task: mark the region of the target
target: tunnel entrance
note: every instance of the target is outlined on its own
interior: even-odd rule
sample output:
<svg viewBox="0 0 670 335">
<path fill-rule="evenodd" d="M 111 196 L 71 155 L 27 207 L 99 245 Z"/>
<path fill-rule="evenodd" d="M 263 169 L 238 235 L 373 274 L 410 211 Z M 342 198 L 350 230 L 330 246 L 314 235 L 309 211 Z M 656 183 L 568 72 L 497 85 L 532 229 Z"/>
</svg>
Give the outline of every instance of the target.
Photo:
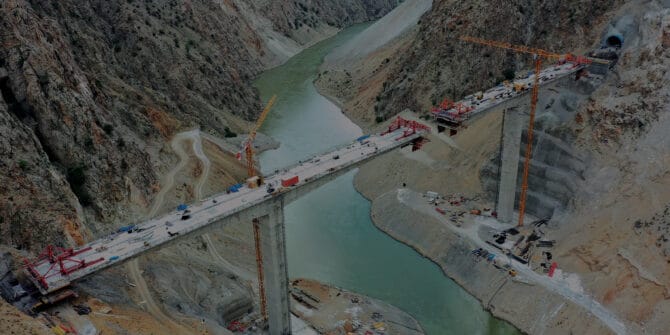
<svg viewBox="0 0 670 335">
<path fill-rule="evenodd" d="M 623 41 L 621 37 L 614 35 L 612 35 L 606 38 L 606 45 L 609 47 L 613 47 L 619 49 L 622 47 Z"/>
</svg>

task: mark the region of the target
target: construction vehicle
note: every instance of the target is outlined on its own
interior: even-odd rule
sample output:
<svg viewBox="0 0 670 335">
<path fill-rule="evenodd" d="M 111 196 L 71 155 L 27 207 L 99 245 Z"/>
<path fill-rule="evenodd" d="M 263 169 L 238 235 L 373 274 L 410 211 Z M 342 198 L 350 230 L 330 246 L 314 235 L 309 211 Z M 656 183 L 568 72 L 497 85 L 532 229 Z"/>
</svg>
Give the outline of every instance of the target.
<svg viewBox="0 0 670 335">
<path fill-rule="evenodd" d="M 299 181 L 299 177 L 297 176 L 292 177 L 287 179 L 282 179 L 281 182 L 282 187 L 290 187 L 296 185 Z"/>
<path fill-rule="evenodd" d="M 473 43 L 490 46 L 506 50 L 533 55 L 535 63 L 534 80 L 532 88 L 530 111 L 529 124 L 527 132 L 527 140 L 524 163 L 521 192 L 519 203 L 519 217 L 518 226 L 523 226 L 525 213 L 530 163 L 532 153 L 533 133 L 539 90 L 539 82 L 543 59 L 552 60 L 556 60 L 560 63 L 570 62 L 578 66 L 588 65 L 594 63 L 609 65 L 610 61 L 582 56 L 576 56 L 572 54 L 559 54 L 541 49 L 520 45 L 514 45 L 509 43 L 478 38 L 467 36 L 463 36 L 460 40 Z M 513 86 L 517 91 L 517 85 Z"/>
<path fill-rule="evenodd" d="M 522 83 L 514 83 L 514 91 L 516 92 L 520 92 L 526 90 L 526 85 Z"/>
</svg>

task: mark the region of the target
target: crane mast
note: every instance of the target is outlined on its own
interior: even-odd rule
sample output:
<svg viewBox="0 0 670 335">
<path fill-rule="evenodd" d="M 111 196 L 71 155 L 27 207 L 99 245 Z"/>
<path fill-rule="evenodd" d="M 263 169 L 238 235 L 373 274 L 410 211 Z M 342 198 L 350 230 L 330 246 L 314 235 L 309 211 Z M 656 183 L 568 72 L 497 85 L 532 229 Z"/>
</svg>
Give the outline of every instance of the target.
<svg viewBox="0 0 670 335">
<path fill-rule="evenodd" d="M 257 273 L 258 278 L 259 296 L 262 321 L 266 321 L 268 317 L 267 308 L 267 304 L 264 280 L 263 262 L 261 244 L 261 229 L 259 219 L 254 219 L 252 224 L 255 246 Z M 245 153 L 246 160 L 247 174 L 249 178 L 255 177 L 257 175 L 255 166 L 253 144 L 258 131 L 263 124 L 276 100 L 277 96 L 273 95 L 268 102 L 250 132 L 249 135 L 243 144 L 243 149 Z"/>
<path fill-rule="evenodd" d="M 243 148 L 245 152 L 247 171 L 248 177 L 254 177 L 256 174 L 255 164 L 253 156 L 254 154 L 253 147 L 253 143 L 256 137 L 258 131 L 264 122 L 276 100 L 277 96 L 273 95 L 262 112 L 259 117 L 246 140 L 243 145 Z"/>
<path fill-rule="evenodd" d="M 539 80 L 543 58 L 575 63 L 577 66 L 595 63 L 610 65 L 609 61 L 595 58 L 580 56 L 576 56 L 572 54 L 559 54 L 537 48 L 530 47 L 522 45 L 516 45 L 505 42 L 484 39 L 468 36 L 464 36 L 459 39 L 466 42 L 490 46 L 511 51 L 533 55 L 535 59 L 535 75 L 531 98 L 529 122 L 527 134 L 527 139 L 522 178 L 522 182 L 519 203 L 519 214 L 518 227 L 523 226 L 526 207 L 530 163 L 532 155 L 533 131 L 539 92 Z"/>
</svg>

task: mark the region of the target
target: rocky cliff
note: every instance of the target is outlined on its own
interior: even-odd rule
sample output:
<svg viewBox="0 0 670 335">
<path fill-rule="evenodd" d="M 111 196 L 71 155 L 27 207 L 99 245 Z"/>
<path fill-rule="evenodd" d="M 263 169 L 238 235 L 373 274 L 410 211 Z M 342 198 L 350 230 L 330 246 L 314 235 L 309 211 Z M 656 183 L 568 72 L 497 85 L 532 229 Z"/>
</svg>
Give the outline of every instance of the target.
<svg viewBox="0 0 670 335">
<path fill-rule="evenodd" d="M 455 100 L 473 92 L 491 87 L 505 79 L 505 75 L 528 67 L 530 57 L 502 51 L 488 47 L 461 42 L 458 37 L 468 35 L 517 44 L 534 46 L 560 53 L 583 51 L 594 44 L 611 14 L 624 2 L 619 0 L 589 1 L 582 0 L 568 2 L 555 0 L 533 1 L 463 1 L 443 0 L 433 2 L 433 7 L 421 20 L 418 26 L 418 33 L 406 52 L 400 53 L 395 61 L 389 77 L 383 86 L 375 106 L 376 116 L 386 118 L 406 108 L 417 110 L 426 110 L 446 97 Z"/>
<path fill-rule="evenodd" d="M 231 0 L 220 1 L 142 0 L 114 1 L 59 1 L 9 0 L 0 3 L 0 86 L 3 100 L 0 104 L 0 191 L 0 225 L 4 243 L 34 249 L 49 241 L 59 244 L 80 243 L 90 236 L 110 229 L 109 222 L 134 220 L 161 188 L 157 178 L 175 158 L 164 144 L 177 130 L 195 127 L 221 138 L 243 131 L 261 110 L 258 95 L 251 85 L 252 78 L 265 68 L 278 64 L 304 47 L 354 23 L 378 18 L 393 8 L 398 1 L 387 0 L 313 1 L 253 1 Z"/>
</svg>

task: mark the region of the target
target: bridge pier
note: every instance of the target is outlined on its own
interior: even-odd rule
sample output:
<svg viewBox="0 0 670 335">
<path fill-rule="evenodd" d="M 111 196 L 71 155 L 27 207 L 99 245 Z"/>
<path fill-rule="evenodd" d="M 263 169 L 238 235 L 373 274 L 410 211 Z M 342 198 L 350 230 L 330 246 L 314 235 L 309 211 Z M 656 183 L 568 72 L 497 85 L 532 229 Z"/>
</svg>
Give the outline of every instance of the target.
<svg viewBox="0 0 670 335">
<path fill-rule="evenodd" d="M 271 202 L 266 208 L 268 214 L 254 219 L 259 224 L 260 230 L 260 240 L 263 263 L 263 280 L 267 305 L 267 311 L 270 335 L 291 335 L 290 310 L 288 291 L 288 279 L 285 235 L 284 216 L 283 209 L 284 201 L 283 197 L 279 197 L 276 201 Z"/>
<path fill-rule="evenodd" d="M 524 119 L 522 113 L 513 108 L 509 108 L 504 111 L 504 117 L 502 133 L 502 145 L 500 175 L 500 179 L 498 191 L 498 201 L 496 208 L 498 218 L 501 222 L 508 223 L 512 222 L 514 210 L 516 193 L 520 153 L 521 139 Z"/>
</svg>

